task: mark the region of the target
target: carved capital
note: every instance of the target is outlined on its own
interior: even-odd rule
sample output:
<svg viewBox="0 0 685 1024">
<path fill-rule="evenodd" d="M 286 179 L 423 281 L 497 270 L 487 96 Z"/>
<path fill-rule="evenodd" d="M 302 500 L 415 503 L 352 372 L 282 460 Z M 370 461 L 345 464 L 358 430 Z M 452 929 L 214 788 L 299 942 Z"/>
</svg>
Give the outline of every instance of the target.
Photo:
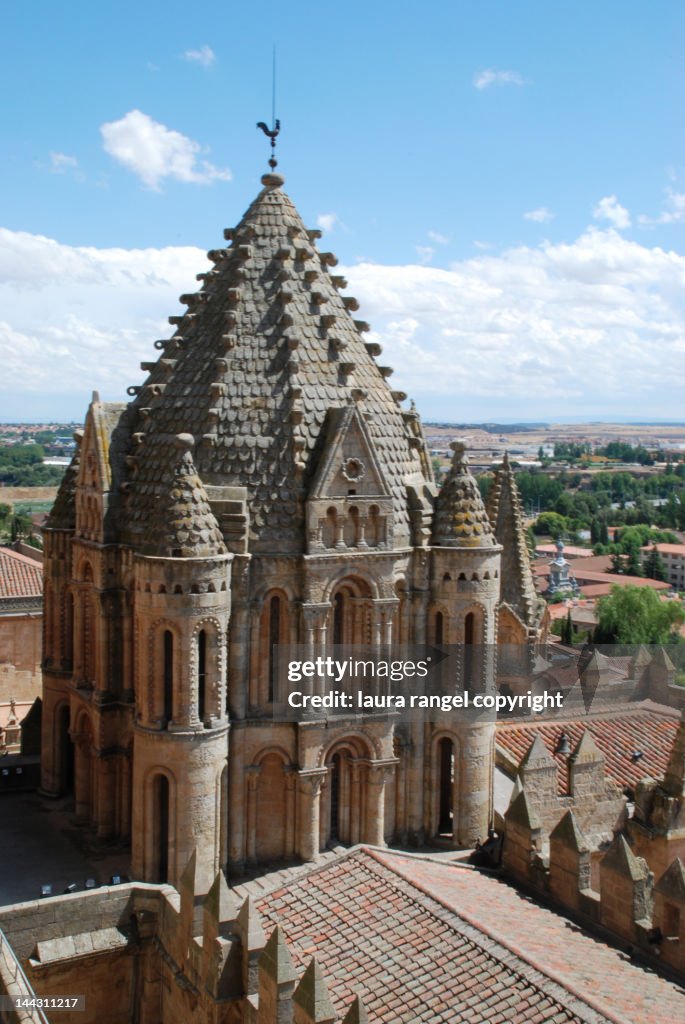
<svg viewBox="0 0 685 1024">
<path fill-rule="evenodd" d="M 304 794 L 309 795 L 313 798 L 317 797 L 326 778 L 327 774 L 327 770 L 318 770 L 299 772 L 299 789 Z"/>
</svg>

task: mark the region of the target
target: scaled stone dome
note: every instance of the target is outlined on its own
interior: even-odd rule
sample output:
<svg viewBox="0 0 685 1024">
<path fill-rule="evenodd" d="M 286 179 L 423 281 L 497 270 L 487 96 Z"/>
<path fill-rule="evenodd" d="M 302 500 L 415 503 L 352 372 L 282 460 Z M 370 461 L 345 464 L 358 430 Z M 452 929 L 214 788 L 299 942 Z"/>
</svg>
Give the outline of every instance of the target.
<svg viewBox="0 0 685 1024">
<path fill-rule="evenodd" d="M 433 544 L 442 547 L 496 547 L 496 540 L 475 479 L 470 472 L 464 444 L 453 441 L 450 446 L 454 452 L 452 464 L 438 496 L 436 506 Z"/>
<path fill-rule="evenodd" d="M 128 389 L 133 399 L 120 424 L 131 439 L 124 476 L 128 483 L 119 516 L 121 538 L 141 551 L 161 513 L 159 500 L 169 435 L 188 434 L 194 439 L 193 462 L 207 493 L 218 487 L 244 488 L 250 519 L 250 551 L 300 552 L 304 544 L 304 502 L 323 444 L 328 409 L 358 405 L 392 495 L 396 543 L 410 543 L 407 487 L 420 489 L 433 479 L 416 413 L 400 408 L 405 395 L 392 390 L 386 379 L 390 371 L 374 362 L 381 346 L 363 341 L 367 325 L 352 318 L 357 301 L 339 294 L 346 281 L 330 272 L 337 261 L 331 253 L 318 253 L 314 241 L 321 233 L 307 230 L 282 186 L 281 175 L 265 174 L 264 187 L 237 227 L 224 232 L 231 245 L 208 253 L 214 268 L 200 275 L 201 291 L 180 297 L 189 311 L 168 319 L 177 329 L 172 339 L 155 342 L 161 353 L 156 363 L 142 364 L 150 375 L 142 386 Z"/>
</svg>

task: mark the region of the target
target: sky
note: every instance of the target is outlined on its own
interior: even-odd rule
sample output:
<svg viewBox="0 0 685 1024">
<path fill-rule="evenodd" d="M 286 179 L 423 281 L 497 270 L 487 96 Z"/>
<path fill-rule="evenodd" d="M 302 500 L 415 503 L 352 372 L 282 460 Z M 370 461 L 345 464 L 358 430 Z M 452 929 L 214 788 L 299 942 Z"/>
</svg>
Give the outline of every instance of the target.
<svg viewBox="0 0 685 1024">
<path fill-rule="evenodd" d="M 276 115 L 283 124 L 276 151 L 286 188 L 308 226 L 323 228 L 322 248 L 333 250 L 384 352 L 383 362 L 394 366 L 393 387 L 410 393 L 425 420 L 470 421 L 685 418 L 685 7 L 680 0 L 617 0 L 560 2 L 517 0 L 348 1 L 345 5 L 265 0 L 258 5 L 208 0 L 200 7 L 175 0 L 94 5 L 76 0 L 28 0 L 3 6 L 2 117 L 0 176 L 0 421 L 82 420 L 92 389 L 106 400 L 124 400 L 127 385 L 141 382 L 140 361 L 156 358 L 154 340 L 170 336 L 167 315 L 182 312 L 177 299 L 206 267 L 206 250 L 221 245 L 223 228 L 237 223 L 258 190 L 270 151 L 255 122 L 272 119 L 272 55 L 276 45 Z"/>
</svg>

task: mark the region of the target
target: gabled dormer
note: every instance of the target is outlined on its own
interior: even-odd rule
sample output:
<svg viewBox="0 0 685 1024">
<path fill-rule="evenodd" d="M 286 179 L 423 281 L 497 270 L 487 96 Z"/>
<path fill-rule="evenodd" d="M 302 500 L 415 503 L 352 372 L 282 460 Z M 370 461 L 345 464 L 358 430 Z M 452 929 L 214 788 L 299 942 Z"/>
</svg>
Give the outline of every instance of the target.
<svg viewBox="0 0 685 1024">
<path fill-rule="evenodd" d="M 95 391 L 85 421 L 83 437 L 80 448 L 80 462 L 76 483 L 76 536 L 86 540 L 103 542 L 103 520 L 107 505 L 107 500 L 111 486 L 111 473 L 109 463 L 109 433 L 105 428 L 103 420 L 103 407 Z"/>
<path fill-rule="evenodd" d="M 394 525 L 392 496 L 385 474 L 377 456 L 362 414 L 357 404 L 329 410 L 325 427 L 325 442 L 307 500 L 307 552 L 312 553 L 345 549 L 385 549 L 392 546 Z"/>
</svg>

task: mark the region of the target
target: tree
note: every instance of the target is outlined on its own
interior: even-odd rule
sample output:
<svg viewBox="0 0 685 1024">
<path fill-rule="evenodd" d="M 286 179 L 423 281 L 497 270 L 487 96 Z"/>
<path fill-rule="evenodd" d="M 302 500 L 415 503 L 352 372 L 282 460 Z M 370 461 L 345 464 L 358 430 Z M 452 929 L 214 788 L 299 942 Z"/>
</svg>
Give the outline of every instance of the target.
<svg viewBox="0 0 685 1024">
<path fill-rule="evenodd" d="M 538 517 L 533 525 L 534 534 L 541 535 L 549 534 L 555 540 L 569 531 L 568 522 L 564 517 L 555 512 L 544 512 Z"/>
<path fill-rule="evenodd" d="M 646 555 L 643 562 L 643 570 L 646 577 L 661 581 L 665 581 L 667 577 L 665 565 L 655 544 L 653 544 L 649 554 Z"/>
<path fill-rule="evenodd" d="M 666 644 L 679 642 L 678 626 L 685 621 L 685 611 L 678 601 L 662 601 L 656 592 L 648 587 L 626 586 L 622 587 L 614 586 L 608 596 L 600 599 L 598 609 L 598 623 L 594 636 L 595 642 L 613 644 Z"/>
<path fill-rule="evenodd" d="M 627 571 L 626 566 L 626 559 L 625 555 L 619 552 L 616 552 L 611 555 L 611 572 L 617 574 L 626 574 Z"/>
<path fill-rule="evenodd" d="M 571 611 L 569 608 L 566 618 L 563 622 L 563 627 L 561 635 L 562 644 L 572 645 L 574 641 L 574 632 Z"/>
<path fill-rule="evenodd" d="M 642 569 L 639 551 L 639 549 L 632 546 L 627 549 L 625 569 L 625 574 L 631 576 L 642 576 Z"/>
</svg>

